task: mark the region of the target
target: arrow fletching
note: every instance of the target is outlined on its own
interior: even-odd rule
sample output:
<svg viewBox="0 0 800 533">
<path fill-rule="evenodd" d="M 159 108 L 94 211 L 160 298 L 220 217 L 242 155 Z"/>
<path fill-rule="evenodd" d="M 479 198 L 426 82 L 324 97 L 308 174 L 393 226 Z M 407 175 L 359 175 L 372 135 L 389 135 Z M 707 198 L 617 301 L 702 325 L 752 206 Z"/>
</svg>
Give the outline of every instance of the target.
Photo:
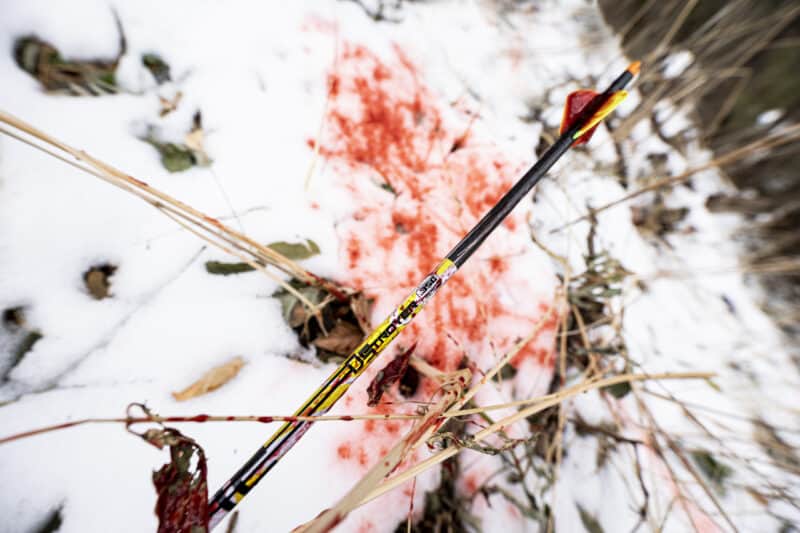
<svg viewBox="0 0 800 533">
<path fill-rule="evenodd" d="M 593 101 L 599 94 L 592 90 L 581 89 L 570 93 L 567 97 L 563 113 L 559 134 L 562 134 L 569 129 L 580 115 L 583 109 Z M 591 138 L 599 123 L 619 105 L 627 96 L 627 91 L 622 90 L 614 93 L 586 124 L 586 125 L 573 135 L 573 139 L 575 139 L 574 146 L 587 143 Z"/>
</svg>

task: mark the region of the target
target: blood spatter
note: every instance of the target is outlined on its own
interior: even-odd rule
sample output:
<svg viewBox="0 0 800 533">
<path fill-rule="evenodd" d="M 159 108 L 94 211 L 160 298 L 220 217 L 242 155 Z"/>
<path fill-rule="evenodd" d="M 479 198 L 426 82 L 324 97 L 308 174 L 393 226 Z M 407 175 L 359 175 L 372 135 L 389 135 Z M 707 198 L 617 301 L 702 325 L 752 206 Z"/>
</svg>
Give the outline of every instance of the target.
<svg viewBox="0 0 800 533">
<path fill-rule="evenodd" d="M 352 455 L 352 450 L 349 444 L 342 444 L 337 447 L 337 453 L 338 457 L 342 460 L 349 460 Z"/>
<path fill-rule="evenodd" d="M 464 490 L 467 495 L 472 495 L 476 493 L 480 485 L 477 475 L 473 474 L 466 474 L 463 479 L 463 486 Z"/>
<path fill-rule="evenodd" d="M 424 75 L 409 57 L 395 47 L 392 58 L 383 58 L 362 45 L 342 43 L 340 56 L 327 81 L 328 99 L 325 133 L 312 148 L 325 158 L 336 185 L 351 195 L 355 207 L 351 215 L 337 223 L 344 282 L 374 299 L 372 322 L 377 325 L 423 279 L 470 228 L 501 198 L 519 176 L 525 162 L 516 160 L 491 144 L 470 116 L 444 102 L 423 83 Z M 415 354 L 446 373 L 458 369 L 466 359 L 484 370 L 519 339 L 528 335 L 552 303 L 542 301 L 537 286 L 548 272 L 512 273 L 514 258 L 530 250 L 523 217 L 512 214 L 469 263 L 465 265 L 427 305 L 421 314 L 401 335 L 411 343 L 418 342 Z M 410 422 L 369 420 L 349 426 L 348 437 L 336 450 L 338 459 L 366 470 L 410 428 Z M 352 386 L 345 404 L 348 413 L 361 412 L 367 401 L 366 387 L 378 370 L 397 352 L 394 346 Z M 534 360 L 544 366 L 553 337 L 555 322 L 548 321 L 535 341 L 517 356 L 518 361 Z M 405 399 L 393 386 L 385 394 L 391 405 L 379 404 L 372 412 L 383 413 L 402 411 Z M 441 385 L 423 378 L 416 389 L 415 400 L 429 400 Z"/>
<path fill-rule="evenodd" d="M 376 529 L 375 525 L 372 521 L 366 520 L 358 527 L 358 533 L 372 533 L 377 530 Z"/>
</svg>

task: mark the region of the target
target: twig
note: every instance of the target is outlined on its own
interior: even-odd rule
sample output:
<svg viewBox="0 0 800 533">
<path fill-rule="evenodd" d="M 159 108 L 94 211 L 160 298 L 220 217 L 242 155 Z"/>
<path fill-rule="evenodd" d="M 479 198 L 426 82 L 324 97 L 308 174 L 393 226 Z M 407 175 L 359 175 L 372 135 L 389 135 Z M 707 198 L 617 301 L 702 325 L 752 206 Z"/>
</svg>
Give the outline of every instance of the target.
<svg viewBox="0 0 800 533">
<path fill-rule="evenodd" d="M 714 373 L 700 372 L 691 372 L 687 373 L 637 374 L 629 374 L 614 376 L 609 378 L 589 380 L 552 394 L 535 399 L 504 404 L 504 407 L 517 406 L 527 404 L 528 407 L 501 419 L 472 436 L 476 442 L 480 441 L 493 434 L 518 421 L 526 418 L 584 392 L 621 383 L 627 383 L 639 381 L 666 379 L 707 379 L 714 376 Z M 366 503 L 391 490 L 413 477 L 455 455 L 461 450 L 455 446 L 450 446 L 398 475 L 387 480 L 365 498 L 360 504 Z M 458 411 L 462 414 L 467 414 L 471 412 L 480 412 L 486 408 Z M 450 416 L 451 412 L 445 412 L 442 416 Z"/>
</svg>

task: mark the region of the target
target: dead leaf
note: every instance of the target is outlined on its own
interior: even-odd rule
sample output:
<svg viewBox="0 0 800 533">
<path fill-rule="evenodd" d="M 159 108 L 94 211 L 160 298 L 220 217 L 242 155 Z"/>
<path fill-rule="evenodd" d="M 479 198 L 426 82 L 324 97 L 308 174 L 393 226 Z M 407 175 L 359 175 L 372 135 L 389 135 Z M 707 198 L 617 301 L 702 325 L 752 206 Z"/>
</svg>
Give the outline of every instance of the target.
<svg viewBox="0 0 800 533">
<path fill-rule="evenodd" d="M 582 524 L 588 533 L 603 533 L 603 529 L 599 522 L 593 515 L 583 508 L 580 504 L 576 504 Z"/>
<path fill-rule="evenodd" d="M 182 98 L 183 94 L 180 90 L 173 96 L 172 100 L 161 96 L 158 96 L 161 107 L 159 112 L 159 116 L 163 118 L 170 113 L 176 110 Z"/>
<path fill-rule="evenodd" d="M 193 126 L 189 133 L 185 136 L 184 141 L 185 145 L 192 153 L 198 165 L 203 166 L 207 166 L 211 163 L 211 159 L 206 152 L 204 146 L 205 133 L 202 124 L 202 113 L 198 110 L 193 117 Z"/>
<path fill-rule="evenodd" d="M 408 368 L 409 360 L 416 346 L 415 342 L 409 349 L 402 351 L 382 369 L 377 374 L 368 387 L 368 406 L 374 406 L 378 404 L 384 392 L 390 388 L 394 383 L 402 379 Z"/>
<path fill-rule="evenodd" d="M 351 295 L 345 298 L 337 298 L 323 288 L 316 286 L 310 286 L 293 278 L 288 283 L 311 304 L 312 308 L 308 307 L 292 293 L 282 288 L 271 295 L 280 301 L 283 318 L 297 335 L 300 345 L 306 348 L 313 345 L 317 347 L 316 358 L 326 363 L 332 360 L 339 361 L 351 353 L 360 343 L 369 327 L 365 316 L 371 303 L 366 299 L 357 300 Z M 311 240 L 308 248 L 314 250 L 316 246 Z"/>
<path fill-rule="evenodd" d="M 168 64 L 157 54 L 153 53 L 146 53 L 142 55 L 142 64 L 153 76 L 156 82 L 160 84 L 171 81 L 170 68 Z"/>
<path fill-rule="evenodd" d="M 93 266 L 84 273 L 83 277 L 87 290 L 95 299 L 100 300 L 109 297 L 110 282 L 109 278 L 114 274 L 117 269 L 116 265 L 104 264 Z"/>
<path fill-rule="evenodd" d="M 217 389 L 235 377 L 244 365 L 244 360 L 237 356 L 229 361 L 212 369 L 205 374 L 198 380 L 180 392 L 173 392 L 172 395 L 176 401 L 185 401 L 190 399 L 207 393 Z"/>
<path fill-rule="evenodd" d="M 159 140 L 156 136 L 154 127 L 150 127 L 146 136 L 141 139 L 154 147 L 160 153 L 162 166 L 167 170 L 172 173 L 180 172 L 189 169 L 197 163 L 192 151 L 184 145 Z"/>
<path fill-rule="evenodd" d="M 274 242 L 266 245 L 271 249 L 292 260 L 297 260 L 306 259 L 320 253 L 320 249 L 316 243 L 312 240 L 306 239 L 304 243 L 291 243 L 283 241 Z"/>
<path fill-rule="evenodd" d="M 327 336 L 317 338 L 312 342 L 317 348 L 341 356 L 348 356 L 361 342 L 363 338 L 363 333 L 358 327 L 351 323 L 339 320 Z"/>
<path fill-rule="evenodd" d="M 165 169 L 172 173 L 184 171 L 196 165 L 203 166 L 209 165 L 211 161 L 204 148 L 204 131 L 202 127 L 202 117 L 199 110 L 194 115 L 192 129 L 185 135 L 183 143 L 168 142 L 161 139 L 157 128 L 150 124 L 145 135 L 139 139 L 150 144 L 157 149 L 161 157 L 161 162 Z"/>
<path fill-rule="evenodd" d="M 255 271 L 255 268 L 246 263 L 241 262 L 235 263 L 229 263 L 217 261 L 209 261 L 205 263 L 206 271 L 210 274 L 227 276 L 228 275 Z"/>
<path fill-rule="evenodd" d="M 208 506 L 207 465 L 203 449 L 192 439 L 183 435 L 173 428 L 165 428 L 157 431 L 169 433 L 171 437 L 161 439 L 170 443 L 170 462 L 164 465 L 157 471 L 153 472 L 152 479 L 158 495 L 155 510 L 159 520 L 158 533 L 207 533 L 209 519 Z M 192 468 L 192 460 L 196 455 L 196 465 Z"/>
<path fill-rule="evenodd" d="M 17 65 L 39 81 L 45 90 L 76 96 L 96 96 L 117 93 L 116 71 L 120 58 L 124 55 L 126 48 L 125 38 L 121 25 L 117 19 L 119 34 L 119 52 L 114 60 L 76 60 L 64 58 L 53 45 L 33 35 L 18 38 L 14 44 L 13 54 Z"/>
<path fill-rule="evenodd" d="M 5 309 L 2 313 L 2 322 L 5 327 L 11 331 L 15 331 L 24 326 L 26 322 L 24 308 L 20 306 Z"/>
</svg>

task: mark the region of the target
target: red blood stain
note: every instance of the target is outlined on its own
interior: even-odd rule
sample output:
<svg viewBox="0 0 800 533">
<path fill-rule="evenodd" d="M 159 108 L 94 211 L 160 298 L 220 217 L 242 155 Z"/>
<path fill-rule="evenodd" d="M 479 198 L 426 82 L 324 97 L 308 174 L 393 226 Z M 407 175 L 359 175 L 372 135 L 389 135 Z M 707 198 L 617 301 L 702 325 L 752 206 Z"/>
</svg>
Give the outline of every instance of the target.
<svg viewBox="0 0 800 533">
<path fill-rule="evenodd" d="M 352 452 L 351 447 L 347 444 L 342 444 L 338 446 L 337 451 L 339 458 L 346 460 L 350 459 Z"/>
<path fill-rule="evenodd" d="M 301 31 L 308 32 L 331 33 L 338 31 L 338 26 L 336 22 L 317 15 L 312 14 L 306 17 L 300 27 Z"/>
<path fill-rule="evenodd" d="M 196 422 L 205 422 L 209 419 L 209 415 L 205 414 L 200 414 L 190 418 L 189 417 L 189 421 Z"/>
<path fill-rule="evenodd" d="M 375 531 L 375 526 L 372 521 L 366 520 L 360 525 L 358 529 L 358 533 L 369 533 Z"/>
<path fill-rule="evenodd" d="M 480 485 L 476 475 L 468 474 L 463 478 L 464 488 L 467 495 L 471 495 L 475 493 Z"/>
<path fill-rule="evenodd" d="M 377 324 L 423 279 L 470 228 L 501 198 L 519 176 L 525 162 L 511 159 L 473 128 L 469 128 L 469 116 L 445 106 L 422 82 L 417 66 L 396 47 L 392 60 L 385 60 L 361 45 L 342 43 L 342 53 L 328 81 L 329 102 L 324 134 L 318 144 L 307 143 L 327 159 L 339 186 L 350 193 L 357 207 L 351 216 L 337 225 L 346 282 L 375 300 L 372 322 Z M 549 272 L 519 272 L 517 258 L 531 248 L 521 216 L 512 214 L 471 260 L 444 287 L 400 337 L 397 344 L 419 342 L 415 353 L 443 371 L 456 370 L 466 358 L 483 370 L 521 338 L 528 335 L 548 310 L 551 302 L 541 302 L 536 287 Z M 367 468 L 408 430 L 410 422 L 367 420 L 337 450 L 338 457 Z M 541 333 L 514 360 L 515 367 L 528 360 L 550 372 L 556 317 L 541 328 Z M 383 355 L 352 388 L 345 403 L 351 413 L 366 403 L 366 387 L 375 373 L 392 358 Z M 415 399 L 426 400 L 441 386 L 430 380 L 423 380 Z M 381 404 L 373 412 L 399 411 L 398 406 Z M 397 403 L 405 400 L 390 389 L 386 397 Z"/>
<path fill-rule="evenodd" d="M 365 467 L 369 466 L 369 457 L 366 450 L 365 451 L 364 447 L 360 447 L 358 451 L 358 463 L 359 463 L 361 467 Z"/>
<path fill-rule="evenodd" d="M 260 416 L 257 418 L 258 422 L 266 423 L 270 423 L 274 421 L 273 417 L 269 416 Z"/>
</svg>

